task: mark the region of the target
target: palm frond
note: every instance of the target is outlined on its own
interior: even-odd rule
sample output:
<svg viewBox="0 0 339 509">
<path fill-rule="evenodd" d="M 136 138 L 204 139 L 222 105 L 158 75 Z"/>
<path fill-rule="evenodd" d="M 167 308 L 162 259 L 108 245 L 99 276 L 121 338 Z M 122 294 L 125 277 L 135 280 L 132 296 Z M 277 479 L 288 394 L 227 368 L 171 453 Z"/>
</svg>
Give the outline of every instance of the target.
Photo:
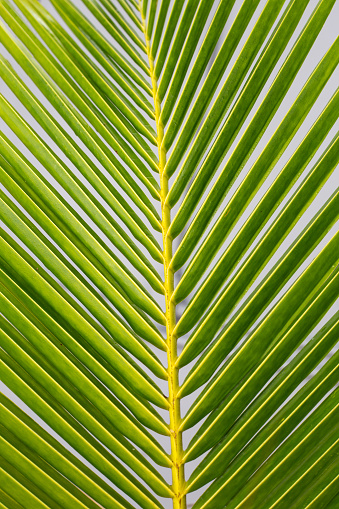
<svg viewBox="0 0 339 509">
<path fill-rule="evenodd" d="M 198 0 L 45 0 L 1 0 L 0 5 L 0 75 L 3 85 L 0 95 L 0 373 L 0 508 L 165 508 L 207 508 L 336 508 L 338 501 L 338 343 L 339 235 L 336 229 L 339 210 L 339 190 L 331 185 L 339 162 L 338 116 L 339 92 L 332 87 L 339 60 L 339 41 L 337 35 L 316 59 L 313 50 L 339 9 L 336 0 L 266 0 Z M 318 199 L 324 185 L 331 186 L 325 200 Z M 312 69 L 306 76 L 305 64 L 314 57 Z"/>
</svg>

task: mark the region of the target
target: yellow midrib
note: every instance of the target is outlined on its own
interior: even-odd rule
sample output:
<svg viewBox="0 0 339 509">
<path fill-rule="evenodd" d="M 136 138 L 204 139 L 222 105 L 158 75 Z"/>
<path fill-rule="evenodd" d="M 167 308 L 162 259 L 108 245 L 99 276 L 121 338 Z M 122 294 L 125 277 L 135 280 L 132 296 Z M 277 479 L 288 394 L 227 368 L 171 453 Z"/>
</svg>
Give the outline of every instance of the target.
<svg viewBox="0 0 339 509">
<path fill-rule="evenodd" d="M 175 366 L 177 358 L 177 338 L 172 334 L 176 324 L 175 304 L 171 300 L 174 288 L 174 274 L 170 266 L 172 258 L 172 239 L 167 235 L 171 221 L 171 216 L 170 209 L 166 201 L 168 190 L 168 178 L 165 172 L 166 156 L 166 151 L 162 148 L 163 134 L 163 126 L 160 120 L 161 106 L 158 96 L 158 89 L 157 82 L 154 72 L 154 64 L 150 49 L 149 41 L 146 34 L 145 20 L 143 17 L 140 9 L 144 34 L 146 43 L 146 49 L 149 62 L 152 84 L 157 135 L 157 142 L 159 154 L 160 196 L 161 202 L 162 218 L 164 269 L 164 284 L 166 309 L 165 313 L 166 319 L 166 341 L 168 349 L 167 355 L 168 361 L 168 385 L 169 389 L 171 446 L 171 458 L 173 463 L 172 470 L 172 486 L 174 494 L 173 501 L 173 509 L 186 509 L 186 497 L 184 494 L 184 487 L 185 483 L 184 472 L 182 438 L 182 433 L 179 429 L 181 423 L 180 408 L 180 399 L 176 397 L 179 386 L 179 375 L 178 370 Z"/>
</svg>

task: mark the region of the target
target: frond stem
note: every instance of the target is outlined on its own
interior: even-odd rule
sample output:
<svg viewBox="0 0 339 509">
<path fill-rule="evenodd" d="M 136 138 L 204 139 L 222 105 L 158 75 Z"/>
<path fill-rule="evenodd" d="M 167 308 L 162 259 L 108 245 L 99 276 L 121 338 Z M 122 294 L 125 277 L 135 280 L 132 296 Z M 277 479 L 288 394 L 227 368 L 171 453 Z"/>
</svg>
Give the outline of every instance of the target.
<svg viewBox="0 0 339 509">
<path fill-rule="evenodd" d="M 165 172 L 166 158 L 166 152 L 162 146 L 164 131 L 163 126 L 160 120 L 161 105 L 158 93 L 157 79 L 154 73 L 154 63 L 150 48 L 150 42 L 146 34 L 145 20 L 140 9 L 141 13 L 152 82 L 153 93 L 157 134 L 157 140 L 159 155 L 160 195 L 161 200 L 163 244 L 164 250 L 163 254 L 164 262 L 164 283 L 166 307 L 166 323 L 168 367 L 169 403 L 171 442 L 172 474 L 172 488 L 174 493 L 173 502 L 173 509 L 186 509 L 186 497 L 184 493 L 185 484 L 184 471 L 182 437 L 182 433 L 179 428 L 181 423 L 180 408 L 180 398 L 177 397 L 179 386 L 179 371 L 176 366 L 177 354 L 177 338 L 173 333 L 176 323 L 176 312 L 175 305 L 172 300 L 172 296 L 174 289 L 174 273 L 170 266 L 172 258 L 172 239 L 168 234 L 171 222 L 171 212 L 170 208 L 166 202 L 166 198 L 168 193 L 168 177 Z"/>
</svg>

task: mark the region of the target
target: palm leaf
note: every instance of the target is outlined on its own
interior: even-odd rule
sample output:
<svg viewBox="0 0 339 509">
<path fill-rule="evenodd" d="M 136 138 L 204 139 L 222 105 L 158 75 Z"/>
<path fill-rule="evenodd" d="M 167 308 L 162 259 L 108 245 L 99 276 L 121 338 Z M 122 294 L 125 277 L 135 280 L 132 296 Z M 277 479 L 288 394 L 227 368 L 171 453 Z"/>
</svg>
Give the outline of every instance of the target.
<svg viewBox="0 0 339 509">
<path fill-rule="evenodd" d="M 339 191 L 333 187 L 321 204 L 317 197 L 324 184 L 331 182 L 339 161 L 339 140 L 335 129 L 339 108 L 339 91 L 328 88 L 339 62 L 339 39 L 334 39 L 306 77 L 299 92 L 288 101 L 320 34 L 335 16 L 336 0 L 321 0 L 314 6 L 307 0 L 228 1 L 192 0 L 78 0 L 1 0 L 0 5 L 0 74 L 5 87 L 0 95 L 0 221 L 0 371 L 3 391 L 0 395 L 0 508 L 163 508 L 209 508 L 333 508 L 338 504 L 338 353 L 339 315 L 335 308 L 339 286 L 339 236 L 335 229 L 339 208 Z"/>
</svg>

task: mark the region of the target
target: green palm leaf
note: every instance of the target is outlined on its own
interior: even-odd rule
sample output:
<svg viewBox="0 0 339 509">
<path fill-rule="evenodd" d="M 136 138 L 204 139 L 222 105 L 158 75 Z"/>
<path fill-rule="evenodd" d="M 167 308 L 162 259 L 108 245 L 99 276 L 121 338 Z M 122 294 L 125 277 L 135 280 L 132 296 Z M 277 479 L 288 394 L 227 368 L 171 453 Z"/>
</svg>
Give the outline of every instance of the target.
<svg viewBox="0 0 339 509">
<path fill-rule="evenodd" d="M 304 63 L 314 55 L 315 41 L 337 14 L 336 0 L 266 0 L 186 0 L 45 0 L 0 0 L 0 75 L 3 85 L 0 96 L 0 381 L 0 508 L 187 508 L 330 508 L 337 508 L 339 488 L 338 397 L 338 342 L 339 234 L 335 231 L 339 210 L 339 192 L 333 187 L 321 204 L 317 196 L 324 185 L 332 180 L 339 161 L 339 139 L 335 128 L 339 110 L 339 90 L 328 91 L 339 64 L 339 39 L 334 39 L 306 77 Z M 306 78 L 298 94 L 293 91 L 302 72 Z"/>
</svg>

